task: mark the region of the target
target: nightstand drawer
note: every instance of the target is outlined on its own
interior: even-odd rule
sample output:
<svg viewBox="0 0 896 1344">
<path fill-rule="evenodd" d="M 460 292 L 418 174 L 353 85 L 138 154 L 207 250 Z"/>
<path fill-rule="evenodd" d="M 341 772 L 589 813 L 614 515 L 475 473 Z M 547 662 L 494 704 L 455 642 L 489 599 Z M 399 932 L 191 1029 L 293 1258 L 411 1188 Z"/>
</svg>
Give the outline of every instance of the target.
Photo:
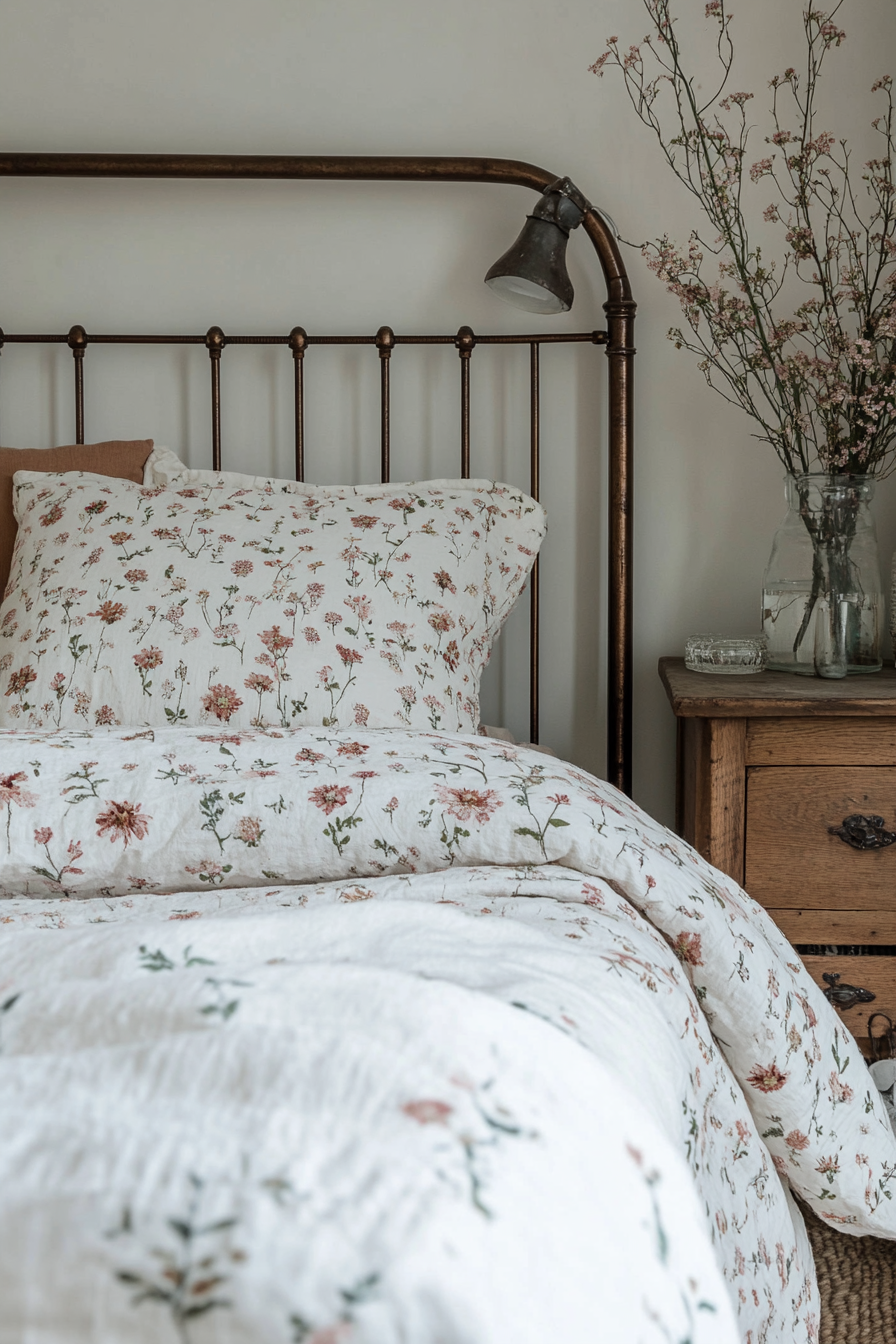
<svg viewBox="0 0 896 1344">
<path fill-rule="evenodd" d="M 773 917 L 776 925 L 794 945 L 820 944 L 825 945 L 847 945 L 896 946 L 896 902 L 891 909 L 815 909 L 775 907 Z"/>
<path fill-rule="evenodd" d="M 847 1009 L 838 1009 L 841 1019 L 853 1034 L 859 1037 L 868 1037 L 868 1020 L 876 1012 L 884 1012 L 896 1023 L 896 956 L 805 956 L 803 960 L 812 977 L 823 990 L 828 987 L 823 979 L 824 973 L 840 975 L 839 984 L 859 987 L 875 994 L 875 999 L 869 1003 L 858 1003 Z M 880 1033 L 880 1022 L 875 1027 L 875 1035 Z"/>
<path fill-rule="evenodd" d="M 857 849 L 830 831 L 852 815 L 882 817 L 886 830 L 896 830 L 896 767 L 757 767 L 747 770 L 745 857 L 745 887 L 753 897 L 772 911 L 778 908 L 814 910 L 837 909 L 896 911 L 896 844 L 876 849 Z"/>
<path fill-rule="evenodd" d="M 750 720 L 747 725 L 746 764 L 754 766 L 896 766 L 896 718 L 884 717 L 866 720 L 838 716 L 812 719 L 768 718 Z"/>
</svg>

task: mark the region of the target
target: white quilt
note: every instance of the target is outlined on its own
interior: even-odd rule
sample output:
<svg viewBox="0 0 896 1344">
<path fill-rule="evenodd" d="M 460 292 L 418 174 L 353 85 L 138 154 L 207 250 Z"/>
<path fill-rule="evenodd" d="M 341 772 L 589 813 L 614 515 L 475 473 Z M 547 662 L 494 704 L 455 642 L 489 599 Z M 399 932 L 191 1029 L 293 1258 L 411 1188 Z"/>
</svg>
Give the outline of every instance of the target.
<svg viewBox="0 0 896 1344">
<path fill-rule="evenodd" d="M 817 1339 L 818 1307 L 809 1246 L 788 1185 L 844 1230 L 895 1236 L 896 1145 L 881 1103 L 851 1039 L 760 908 L 608 785 L 538 754 L 478 739 L 398 732 L 206 732 L 184 730 L 0 733 L 0 1019 L 0 1342 L 237 1341 L 497 1343 L 547 1339 L 787 1344 Z"/>
</svg>

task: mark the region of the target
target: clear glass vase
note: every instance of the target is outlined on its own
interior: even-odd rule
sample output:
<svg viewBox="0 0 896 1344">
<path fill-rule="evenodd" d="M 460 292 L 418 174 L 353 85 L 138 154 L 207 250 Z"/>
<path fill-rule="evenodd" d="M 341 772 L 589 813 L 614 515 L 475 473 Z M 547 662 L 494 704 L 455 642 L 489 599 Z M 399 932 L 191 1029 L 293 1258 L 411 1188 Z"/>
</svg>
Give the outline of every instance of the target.
<svg viewBox="0 0 896 1344">
<path fill-rule="evenodd" d="M 875 478 L 814 473 L 785 479 L 789 514 L 776 534 L 763 583 L 763 631 L 768 641 L 768 668 L 833 678 L 880 670 L 884 606 L 876 533 L 869 506 L 875 488 Z"/>
</svg>

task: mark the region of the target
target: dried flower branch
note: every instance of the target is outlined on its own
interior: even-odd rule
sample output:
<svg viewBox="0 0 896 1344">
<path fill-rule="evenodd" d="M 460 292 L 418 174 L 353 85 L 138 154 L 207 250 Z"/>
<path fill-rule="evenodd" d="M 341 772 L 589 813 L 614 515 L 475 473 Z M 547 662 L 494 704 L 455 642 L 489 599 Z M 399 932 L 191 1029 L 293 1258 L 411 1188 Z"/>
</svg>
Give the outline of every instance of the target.
<svg viewBox="0 0 896 1344">
<path fill-rule="evenodd" d="M 735 59 L 731 13 L 723 0 L 706 2 L 705 19 L 715 26 L 718 79 L 714 95 L 701 103 L 695 78 L 685 71 L 669 0 L 643 0 L 653 30 L 642 43 L 623 50 L 614 36 L 590 70 L 601 76 L 608 67 L 619 68 L 636 114 L 653 132 L 670 168 L 698 203 L 711 228 L 708 238 L 695 228 L 683 250 L 665 235 L 641 248 L 650 267 L 680 301 L 687 325 L 668 332 L 675 345 L 697 355 L 708 384 L 752 417 L 789 472 L 795 475 L 815 469 L 842 474 L 883 474 L 896 460 L 896 206 L 893 182 L 894 118 L 892 79 L 886 74 L 871 86 L 885 110 L 871 123 L 881 142 L 880 156 L 864 163 L 858 186 L 846 142 L 817 127 L 816 96 L 824 60 L 846 37 L 835 21 L 843 0 L 829 14 L 810 8 L 803 13 L 807 65 L 801 75 L 792 66 L 770 80 L 771 102 L 766 155 L 750 163 L 748 109 L 753 93 L 728 91 Z M 754 222 L 763 234 L 776 225 L 783 234 L 779 260 L 767 260 L 747 221 L 755 208 Z M 795 278 L 810 286 L 810 295 L 788 316 L 780 315 Z M 755 205 L 758 184 L 769 187 L 772 199 L 762 208 Z"/>
</svg>

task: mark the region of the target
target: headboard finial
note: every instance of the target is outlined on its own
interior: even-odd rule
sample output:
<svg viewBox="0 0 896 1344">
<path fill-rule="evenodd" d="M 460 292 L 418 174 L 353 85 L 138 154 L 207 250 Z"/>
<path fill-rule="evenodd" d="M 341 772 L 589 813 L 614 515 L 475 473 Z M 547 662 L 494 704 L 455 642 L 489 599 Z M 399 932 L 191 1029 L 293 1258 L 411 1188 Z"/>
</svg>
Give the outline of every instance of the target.
<svg viewBox="0 0 896 1344">
<path fill-rule="evenodd" d="M 213 326 L 206 332 L 206 344 L 211 358 L 219 358 L 222 351 L 226 344 L 226 338 L 222 329 L 218 326 Z"/>
</svg>

